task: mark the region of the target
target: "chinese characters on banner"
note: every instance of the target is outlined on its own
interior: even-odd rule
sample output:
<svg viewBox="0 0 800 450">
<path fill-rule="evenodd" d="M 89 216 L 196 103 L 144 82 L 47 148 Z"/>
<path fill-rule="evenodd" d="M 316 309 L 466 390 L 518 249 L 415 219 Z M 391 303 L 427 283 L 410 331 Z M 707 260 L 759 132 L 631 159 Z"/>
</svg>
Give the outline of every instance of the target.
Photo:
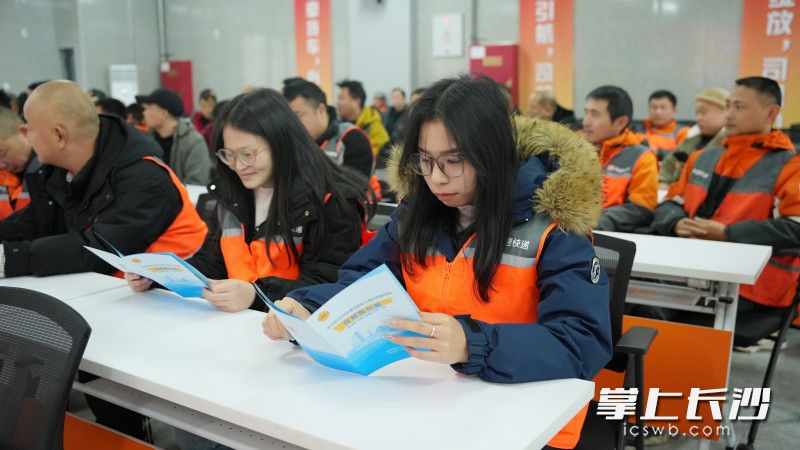
<svg viewBox="0 0 800 450">
<path fill-rule="evenodd" d="M 295 37 L 296 71 L 297 75 L 317 84 L 326 93 L 329 102 L 331 101 L 332 87 L 331 40 L 331 19 L 330 0 L 295 0 Z"/>
<path fill-rule="evenodd" d="M 798 36 L 800 32 L 797 17 L 800 13 L 800 0 L 744 0 L 743 19 L 740 52 L 739 77 L 754 76 L 760 75 L 776 80 L 779 84 L 783 93 L 783 111 L 776 124 L 780 128 L 788 128 L 791 124 L 800 123 L 800 40 Z"/>
<path fill-rule="evenodd" d="M 520 56 L 519 74 L 520 86 L 519 104 L 526 105 L 528 96 L 536 90 L 550 90 L 554 92 L 559 104 L 568 109 L 573 109 L 573 64 L 572 60 L 573 36 L 573 0 L 520 0 L 520 24 L 519 28 Z"/>
</svg>

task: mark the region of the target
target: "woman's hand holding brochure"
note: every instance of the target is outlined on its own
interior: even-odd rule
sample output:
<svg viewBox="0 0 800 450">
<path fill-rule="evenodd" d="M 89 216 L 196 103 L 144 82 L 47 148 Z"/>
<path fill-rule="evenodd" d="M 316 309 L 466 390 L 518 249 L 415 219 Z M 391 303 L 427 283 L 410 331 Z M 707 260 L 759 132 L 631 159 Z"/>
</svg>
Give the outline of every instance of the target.
<svg viewBox="0 0 800 450">
<path fill-rule="evenodd" d="M 266 336 L 273 340 L 286 340 L 291 339 L 291 335 L 278 318 L 276 312 L 270 310 L 262 322 L 263 332 Z M 307 309 L 294 299 L 285 296 L 283 299 L 275 302 L 275 305 L 284 311 L 301 319 L 307 319 L 311 314 Z"/>
</svg>

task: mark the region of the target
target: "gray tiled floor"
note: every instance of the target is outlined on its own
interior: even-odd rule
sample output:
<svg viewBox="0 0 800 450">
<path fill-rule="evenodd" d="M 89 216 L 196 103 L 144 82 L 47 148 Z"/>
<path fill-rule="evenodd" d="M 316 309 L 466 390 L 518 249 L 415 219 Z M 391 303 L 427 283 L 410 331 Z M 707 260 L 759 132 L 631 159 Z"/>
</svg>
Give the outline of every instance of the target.
<svg viewBox="0 0 800 450">
<path fill-rule="evenodd" d="M 788 347 L 781 352 L 772 386 L 772 396 L 768 420 L 760 425 L 755 447 L 759 450 L 787 450 L 800 448 L 800 391 L 798 387 L 800 371 L 800 330 L 790 330 L 788 337 Z M 770 354 L 768 351 L 751 354 L 733 352 L 730 387 L 756 387 L 761 386 Z M 672 440 L 666 444 L 654 447 L 660 450 L 693 450 L 698 448 L 698 440 L 689 438 Z M 738 443 L 746 442 L 750 422 L 734 424 Z M 724 449 L 726 445 L 722 441 L 711 444 L 711 449 Z"/>
</svg>

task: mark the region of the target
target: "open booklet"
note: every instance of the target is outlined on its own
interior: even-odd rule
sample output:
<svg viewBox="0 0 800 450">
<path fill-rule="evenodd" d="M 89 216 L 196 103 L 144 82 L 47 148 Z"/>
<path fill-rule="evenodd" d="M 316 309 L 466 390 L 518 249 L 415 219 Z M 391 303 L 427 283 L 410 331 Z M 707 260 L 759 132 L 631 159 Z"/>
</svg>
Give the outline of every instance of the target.
<svg viewBox="0 0 800 450">
<path fill-rule="evenodd" d="M 296 342 L 315 360 L 323 365 L 342 370 L 368 375 L 380 368 L 410 356 L 404 348 L 384 338 L 385 334 L 417 335 L 410 332 L 401 332 L 384 324 L 383 321 L 391 319 L 421 320 L 418 309 L 403 287 L 385 265 L 381 265 L 350 285 L 328 301 L 306 320 L 301 319 L 286 312 L 278 307 L 256 286 L 257 295 L 277 314 L 280 321 L 289 331 Z"/>
<path fill-rule="evenodd" d="M 193 267 L 175 254 L 170 252 L 158 253 L 142 253 L 126 256 L 122 254 L 107 241 L 95 233 L 99 240 L 109 248 L 113 250 L 115 254 L 87 246 L 83 246 L 88 250 L 109 264 L 124 272 L 130 272 L 148 278 L 183 297 L 202 297 L 202 289 L 208 287 L 209 280 Z"/>
</svg>

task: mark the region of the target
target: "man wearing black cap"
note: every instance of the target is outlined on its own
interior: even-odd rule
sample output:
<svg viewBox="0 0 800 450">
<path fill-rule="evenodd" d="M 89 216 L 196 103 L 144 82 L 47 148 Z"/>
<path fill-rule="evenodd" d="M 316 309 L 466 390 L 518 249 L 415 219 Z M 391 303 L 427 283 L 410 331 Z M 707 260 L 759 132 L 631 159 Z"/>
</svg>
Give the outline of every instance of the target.
<svg viewBox="0 0 800 450">
<path fill-rule="evenodd" d="M 164 155 L 163 159 L 172 169 L 184 184 L 205 185 L 210 182 L 210 172 L 212 163 L 208 149 L 202 136 L 196 130 L 189 119 L 182 117 L 184 111 L 181 99 L 174 91 L 163 88 L 155 89 L 149 96 L 137 96 L 137 101 L 144 105 L 144 116 L 145 122 L 151 130 L 153 136 L 163 149 Z"/>
</svg>

